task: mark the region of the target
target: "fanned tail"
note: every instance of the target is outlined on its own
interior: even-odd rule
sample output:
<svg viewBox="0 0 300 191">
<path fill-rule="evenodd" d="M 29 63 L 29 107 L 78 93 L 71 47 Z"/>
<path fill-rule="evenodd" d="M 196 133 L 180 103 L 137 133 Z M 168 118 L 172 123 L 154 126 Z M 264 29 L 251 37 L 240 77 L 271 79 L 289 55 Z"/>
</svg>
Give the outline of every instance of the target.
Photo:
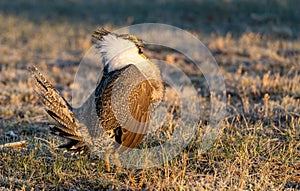
<svg viewBox="0 0 300 191">
<path fill-rule="evenodd" d="M 34 65 L 30 69 L 32 76 L 35 80 L 35 90 L 41 99 L 46 108 L 45 109 L 48 114 L 60 124 L 58 125 L 51 125 L 50 128 L 52 134 L 65 138 L 69 140 L 69 142 L 65 144 L 59 146 L 59 148 L 65 148 L 69 151 L 79 152 L 83 152 L 88 150 L 88 148 L 80 133 L 78 131 L 78 123 L 76 123 L 76 120 L 72 111 L 72 107 L 68 103 L 59 93 L 52 85 L 39 71 Z"/>
</svg>

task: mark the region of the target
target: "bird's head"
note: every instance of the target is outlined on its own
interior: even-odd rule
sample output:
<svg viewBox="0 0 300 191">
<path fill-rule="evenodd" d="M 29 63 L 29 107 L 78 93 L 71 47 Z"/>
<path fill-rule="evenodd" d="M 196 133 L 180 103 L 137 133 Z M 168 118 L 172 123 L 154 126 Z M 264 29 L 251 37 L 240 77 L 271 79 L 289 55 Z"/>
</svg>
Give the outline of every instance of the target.
<svg viewBox="0 0 300 191">
<path fill-rule="evenodd" d="M 133 35 L 125 34 L 121 34 L 121 35 L 109 32 L 103 28 L 99 28 L 92 34 L 93 42 L 99 50 L 98 52 L 101 54 L 103 61 L 103 66 L 108 68 L 108 72 L 117 70 L 122 68 L 130 64 L 146 64 L 146 58 L 143 54 L 142 47 L 143 49 L 143 44 L 142 40 Z"/>
</svg>

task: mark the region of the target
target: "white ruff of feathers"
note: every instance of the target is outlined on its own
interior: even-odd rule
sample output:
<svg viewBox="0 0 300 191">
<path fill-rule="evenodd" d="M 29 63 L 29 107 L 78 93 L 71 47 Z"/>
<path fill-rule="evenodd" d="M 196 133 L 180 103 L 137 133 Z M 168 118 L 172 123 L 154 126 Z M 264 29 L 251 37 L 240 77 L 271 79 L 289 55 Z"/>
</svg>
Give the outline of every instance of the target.
<svg viewBox="0 0 300 191">
<path fill-rule="evenodd" d="M 100 46 L 100 50 L 99 53 L 101 53 L 104 59 L 103 60 L 103 65 L 104 67 L 108 65 L 108 72 L 118 70 L 130 64 L 133 64 L 138 66 L 139 67 L 146 67 L 147 65 L 147 60 L 138 53 L 138 49 L 136 45 L 132 42 L 129 40 L 124 39 L 120 37 L 118 37 L 112 34 L 109 34 L 105 36 L 104 35 L 103 40 L 97 42 Z"/>
</svg>

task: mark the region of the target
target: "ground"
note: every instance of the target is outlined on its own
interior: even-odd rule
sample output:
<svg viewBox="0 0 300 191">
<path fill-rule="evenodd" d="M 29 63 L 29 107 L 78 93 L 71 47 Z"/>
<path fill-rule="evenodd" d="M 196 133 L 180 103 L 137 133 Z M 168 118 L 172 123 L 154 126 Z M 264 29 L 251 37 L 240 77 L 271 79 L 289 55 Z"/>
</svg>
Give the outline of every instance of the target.
<svg viewBox="0 0 300 191">
<path fill-rule="evenodd" d="M 202 190 L 300 190 L 300 42 L 299 35 L 300 24 L 299 1 L 295 0 L 227 0 L 199 1 L 193 0 L 173 2 L 169 0 L 143 1 L 87 1 L 79 0 L 57 1 L 18 0 L 12 1 L 2 0 L 0 7 L 0 144 L 26 140 L 30 145 L 18 150 L 9 148 L 0 148 L 0 189 L 27 190 L 35 189 L 40 190 L 71 190 L 119 189 L 132 190 L 138 189 L 185 190 L 195 188 Z M 85 52 L 91 47 L 91 33 L 99 25 L 111 30 L 124 26 L 146 22 L 158 22 L 177 26 L 192 33 L 204 43 L 215 57 L 225 81 L 227 102 L 227 113 L 222 125 L 222 131 L 210 149 L 206 153 L 197 152 L 200 145 L 199 139 L 193 140 L 178 156 L 162 165 L 145 169 L 123 169 L 117 172 L 115 167 L 111 173 L 105 172 L 103 161 L 94 155 L 72 156 L 56 148 L 63 141 L 49 134 L 48 125 L 55 123 L 44 111 L 42 105 L 34 92 L 31 78 L 27 68 L 35 64 L 48 78 L 67 100 L 71 99 L 74 77 Z M 146 47 L 145 54 L 149 57 L 164 60 L 180 66 L 191 77 L 193 84 L 197 87 L 199 100 L 204 111 L 209 110 L 209 89 L 202 74 L 193 73 L 190 61 L 177 52 L 158 48 Z M 199 135 L 209 124 L 207 112 L 201 116 L 199 126 Z M 162 132 L 167 137 L 171 128 Z"/>
</svg>

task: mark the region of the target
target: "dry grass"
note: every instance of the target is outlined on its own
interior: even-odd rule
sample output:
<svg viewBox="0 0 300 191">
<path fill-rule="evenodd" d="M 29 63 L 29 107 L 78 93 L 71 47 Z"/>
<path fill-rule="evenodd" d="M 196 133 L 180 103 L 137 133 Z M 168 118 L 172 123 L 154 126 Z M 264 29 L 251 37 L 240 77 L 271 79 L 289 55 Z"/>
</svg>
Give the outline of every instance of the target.
<svg viewBox="0 0 300 191">
<path fill-rule="evenodd" d="M 1 1 L 0 6 L 0 117 L 0 144 L 22 140 L 28 140 L 29 146 L 20 150 L 14 150 L 7 148 L 0 150 L 0 188 L 24 190 L 39 189 L 63 189 L 84 190 L 107 189 L 130 189 L 186 190 L 195 188 L 201 190 L 300 190 L 300 61 L 299 20 L 299 13 L 295 10 L 299 5 L 298 1 L 256 1 L 257 5 L 251 1 L 214 1 L 210 3 L 191 1 L 179 2 L 170 6 L 170 1 L 156 1 L 148 7 L 155 11 L 153 15 L 144 13 L 148 8 L 141 9 L 146 2 L 135 1 L 129 8 L 121 2 L 117 16 L 111 13 L 117 2 L 107 3 L 107 1 L 86 3 L 77 0 L 54 4 L 43 0 L 39 10 L 33 0 L 26 3 L 22 1 Z M 205 154 L 198 152 L 200 141 L 195 139 L 176 157 L 163 165 L 147 169 L 137 170 L 124 169 L 119 172 L 105 173 L 103 161 L 92 155 L 73 157 L 55 148 L 62 141 L 48 134 L 48 125 L 54 122 L 45 113 L 33 90 L 27 67 L 35 63 L 69 101 L 71 97 L 72 85 L 80 60 L 90 45 L 90 34 L 98 23 L 110 29 L 123 25 L 149 21 L 165 22 L 187 28 L 201 39 L 213 53 L 225 79 L 227 94 L 227 114 L 222 127 L 223 131 L 210 149 Z M 176 53 L 165 50 L 151 50 L 145 51 L 149 57 L 165 60 L 184 67 L 185 72 L 190 73 L 194 84 L 199 90 L 199 100 L 202 110 L 209 111 L 209 100 L 208 88 L 203 76 L 194 74 L 189 60 Z M 202 115 L 199 127 L 199 135 L 207 127 L 208 115 Z M 154 15 L 159 15 L 164 8 L 166 15 L 159 20 Z M 18 137 L 4 136 L 7 131 L 13 131 Z M 97 10 L 100 6 L 103 13 L 101 20 Z M 269 3 L 268 9 L 261 7 Z M 179 6 L 183 11 L 178 12 Z M 48 17 L 48 21 L 41 20 Z M 174 129 L 168 127 L 169 132 Z"/>
</svg>

